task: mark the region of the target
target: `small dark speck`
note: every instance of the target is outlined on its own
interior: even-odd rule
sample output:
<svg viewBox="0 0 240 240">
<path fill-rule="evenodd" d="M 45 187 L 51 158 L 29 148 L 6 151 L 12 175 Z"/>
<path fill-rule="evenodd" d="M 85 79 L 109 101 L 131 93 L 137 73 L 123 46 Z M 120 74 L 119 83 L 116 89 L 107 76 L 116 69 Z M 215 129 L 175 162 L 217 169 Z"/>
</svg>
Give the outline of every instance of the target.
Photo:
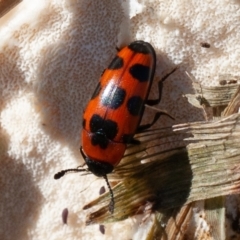
<svg viewBox="0 0 240 240">
<path fill-rule="evenodd" d="M 105 226 L 103 225 L 99 225 L 99 229 L 102 234 L 105 234 Z"/>
<path fill-rule="evenodd" d="M 237 80 L 229 80 L 228 84 L 236 84 L 237 82 Z"/>
<path fill-rule="evenodd" d="M 227 83 L 227 81 L 225 80 L 220 80 L 219 83 L 221 85 L 226 85 Z"/>
<path fill-rule="evenodd" d="M 99 191 L 99 195 L 101 195 L 106 192 L 106 190 L 104 186 L 102 186 Z"/>
<path fill-rule="evenodd" d="M 233 84 L 237 84 L 237 80 L 232 79 L 230 80 L 226 81 L 228 80 L 220 80 L 219 83 L 220 85 Z"/>
<path fill-rule="evenodd" d="M 210 48 L 212 46 L 208 43 L 206 42 L 202 42 L 200 43 L 201 47 L 206 48 Z"/>
<path fill-rule="evenodd" d="M 68 209 L 66 207 L 62 212 L 62 220 L 64 224 L 67 224 L 68 213 Z"/>
</svg>

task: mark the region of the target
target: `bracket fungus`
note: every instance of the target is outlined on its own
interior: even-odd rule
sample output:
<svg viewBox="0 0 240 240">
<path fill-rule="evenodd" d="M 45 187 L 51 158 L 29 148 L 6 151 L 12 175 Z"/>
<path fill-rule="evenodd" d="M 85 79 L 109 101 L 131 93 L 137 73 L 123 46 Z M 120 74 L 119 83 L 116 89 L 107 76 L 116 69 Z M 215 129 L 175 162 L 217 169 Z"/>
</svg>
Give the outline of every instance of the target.
<svg viewBox="0 0 240 240">
<path fill-rule="evenodd" d="M 189 72 L 202 86 L 214 87 L 219 85 L 219 75 L 240 76 L 239 62 L 239 28 L 240 6 L 238 1 L 158 1 L 85 0 L 73 1 L 23 0 L 11 10 L 2 14 L 0 21 L 0 94 L 1 98 L 0 107 L 0 167 L 0 218 L 1 222 L 0 239 L 111 239 L 117 235 L 120 239 L 151 239 L 152 234 L 160 236 L 163 230 L 169 234 L 170 239 L 177 235 L 180 240 L 183 232 L 192 239 L 199 237 L 197 230 L 199 226 L 209 226 L 203 234 L 215 234 L 220 228 L 216 216 L 220 216 L 221 224 L 228 221 L 226 236 L 238 236 L 239 226 L 238 198 L 233 194 L 237 192 L 238 166 L 237 162 L 238 150 L 235 140 L 238 129 L 238 113 L 233 114 L 238 107 L 238 101 L 232 103 L 234 107 L 227 110 L 227 117 L 211 122 L 205 121 L 205 110 L 191 105 L 183 96 L 194 92 L 190 79 L 186 76 L 185 71 Z M 145 139 L 145 144 L 128 150 L 136 153 L 126 158 L 110 179 L 121 181 L 113 188 L 116 193 L 116 215 L 112 216 L 108 215 L 104 204 L 108 202 L 108 192 L 98 196 L 99 187 L 104 183 L 92 176 L 70 176 L 64 179 L 60 183 L 53 180 L 54 173 L 61 168 L 81 165 L 82 161 L 79 152 L 79 136 L 83 108 L 89 99 L 102 72 L 114 55 L 117 47 L 121 47 L 134 40 L 143 40 L 151 43 L 156 50 L 157 56 L 156 78 L 160 78 L 176 65 L 180 64 L 178 74 L 171 77 L 164 85 L 162 100 L 159 107 L 167 110 L 175 119 L 174 132 L 167 117 L 162 117 L 156 126 L 158 130 L 138 137 Z M 62 224 L 61 211 L 67 206 L 69 211 L 68 224 Z M 98 225 L 85 226 L 86 220 L 88 224 L 95 222 L 105 226 L 106 230 L 104 235 L 99 232 Z M 183 138 L 189 138 L 191 133 L 193 142 L 186 151 L 186 142 Z M 213 205 L 215 209 L 213 221 L 208 225 L 209 215 Z M 211 43 L 211 48 L 202 48 L 200 42 Z M 145 174 L 152 177 L 148 182 L 140 176 Z M 121 212 L 122 202 L 126 204 L 127 211 Z M 126 220 L 110 224 L 103 223 L 122 219 Z M 156 93 L 154 87 L 149 96 L 155 97 Z M 203 170 L 208 177 L 208 182 L 204 182 Z M 8 4 L 10 10 L 12 1 L 0 1 Z M 150 108 L 144 121 L 152 114 Z M 161 156 L 162 161 L 156 163 L 156 157 Z M 203 158 L 196 158 L 200 150 Z M 162 181 L 154 181 L 157 174 Z M 141 193 L 136 199 L 130 195 Z M 193 214 L 199 225 L 194 225 Z M 178 147 L 178 152 L 168 151 Z M 142 217 L 130 217 L 142 213 Z M 203 97 L 208 98 L 204 88 Z M 215 154 L 216 148 L 219 153 L 217 159 Z M 220 169 L 225 169 L 226 174 L 221 173 Z M 231 166 L 227 164 L 224 159 L 228 159 Z M 176 158 L 176 154 L 181 154 L 181 158 Z M 201 188 L 203 192 L 197 191 L 197 187 Z M 179 204 L 183 205 L 178 212 Z M 89 210 L 83 211 L 83 206 Z"/>
</svg>

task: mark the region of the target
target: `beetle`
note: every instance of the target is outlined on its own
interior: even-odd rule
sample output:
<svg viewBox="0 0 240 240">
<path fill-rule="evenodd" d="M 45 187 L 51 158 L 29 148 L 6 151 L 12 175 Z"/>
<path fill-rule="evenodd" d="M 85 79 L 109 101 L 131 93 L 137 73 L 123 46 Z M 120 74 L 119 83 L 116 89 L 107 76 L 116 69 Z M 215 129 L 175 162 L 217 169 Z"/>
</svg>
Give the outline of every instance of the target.
<svg viewBox="0 0 240 240">
<path fill-rule="evenodd" d="M 150 127 L 157 121 L 162 114 L 169 115 L 164 112 L 158 111 L 155 115 L 151 123 L 142 125 L 140 124 L 146 105 L 151 106 L 158 104 L 160 102 L 163 83 L 164 80 L 178 68 L 175 68 L 158 82 L 159 95 L 157 99 L 148 99 L 149 94 L 154 77 L 156 65 L 156 56 L 155 51 L 151 44 L 143 41 L 135 41 L 120 50 L 110 64 L 107 69 L 105 69 L 93 94 L 85 109 L 83 116 L 80 151 L 88 168 L 86 169 L 81 168 L 67 169 L 55 174 L 54 178 L 58 179 L 68 172 L 73 172 L 90 171 L 96 176 L 105 178 L 110 193 L 111 201 L 108 208 L 112 214 L 114 210 L 114 199 L 113 192 L 108 181 L 107 175 L 113 171 L 114 167 L 118 165 L 122 158 L 128 144 L 139 144 L 139 142 L 133 138 L 136 133 L 141 132 Z"/>
</svg>

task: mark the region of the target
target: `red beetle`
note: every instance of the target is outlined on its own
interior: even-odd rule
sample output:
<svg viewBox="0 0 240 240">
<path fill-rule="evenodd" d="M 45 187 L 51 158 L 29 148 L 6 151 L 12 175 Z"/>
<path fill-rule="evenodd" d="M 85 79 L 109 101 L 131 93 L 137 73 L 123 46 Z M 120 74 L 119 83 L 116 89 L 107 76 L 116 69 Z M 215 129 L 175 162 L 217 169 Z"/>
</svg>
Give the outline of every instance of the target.
<svg viewBox="0 0 240 240">
<path fill-rule="evenodd" d="M 136 133 L 144 130 L 152 126 L 164 112 L 157 112 L 152 122 L 144 125 L 140 125 L 141 120 L 145 109 L 145 105 L 155 105 L 159 103 L 161 99 L 162 84 L 165 79 L 176 70 L 176 68 L 166 75 L 162 80 L 158 82 L 159 95 L 158 99 L 150 100 L 148 98 L 154 76 L 156 64 L 156 55 L 153 47 L 149 43 L 142 41 L 136 41 L 121 49 L 101 76 L 100 81 L 90 100 L 87 105 L 83 115 L 83 129 L 81 133 L 81 144 L 80 151 L 88 167 L 87 169 L 75 168 L 77 169 L 68 169 L 55 174 L 54 178 L 58 179 L 68 172 L 74 172 L 89 171 L 97 176 L 102 177 L 106 180 L 111 196 L 111 201 L 109 207 L 110 212 L 113 213 L 114 209 L 114 200 L 113 193 L 108 181 L 107 176 L 121 160 L 128 144 L 140 143 L 133 138 Z"/>
</svg>

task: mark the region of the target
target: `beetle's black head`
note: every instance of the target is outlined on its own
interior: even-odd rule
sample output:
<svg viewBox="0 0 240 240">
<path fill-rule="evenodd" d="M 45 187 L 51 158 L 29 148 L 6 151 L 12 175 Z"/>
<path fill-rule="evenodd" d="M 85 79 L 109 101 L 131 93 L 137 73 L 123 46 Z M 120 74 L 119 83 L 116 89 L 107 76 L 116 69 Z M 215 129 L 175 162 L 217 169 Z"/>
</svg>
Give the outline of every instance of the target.
<svg viewBox="0 0 240 240">
<path fill-rule="evenodd" d="M 106 162 L 102 162 L 96 161 L 86 156 L 83 151 L 81 146 L 80 151 L 88 167 L 89 172 L 90 171 L 95 175 L 99 177 L 101 177 L 105 176 L 113 171 L 114 166 Z"/>
</svg>

